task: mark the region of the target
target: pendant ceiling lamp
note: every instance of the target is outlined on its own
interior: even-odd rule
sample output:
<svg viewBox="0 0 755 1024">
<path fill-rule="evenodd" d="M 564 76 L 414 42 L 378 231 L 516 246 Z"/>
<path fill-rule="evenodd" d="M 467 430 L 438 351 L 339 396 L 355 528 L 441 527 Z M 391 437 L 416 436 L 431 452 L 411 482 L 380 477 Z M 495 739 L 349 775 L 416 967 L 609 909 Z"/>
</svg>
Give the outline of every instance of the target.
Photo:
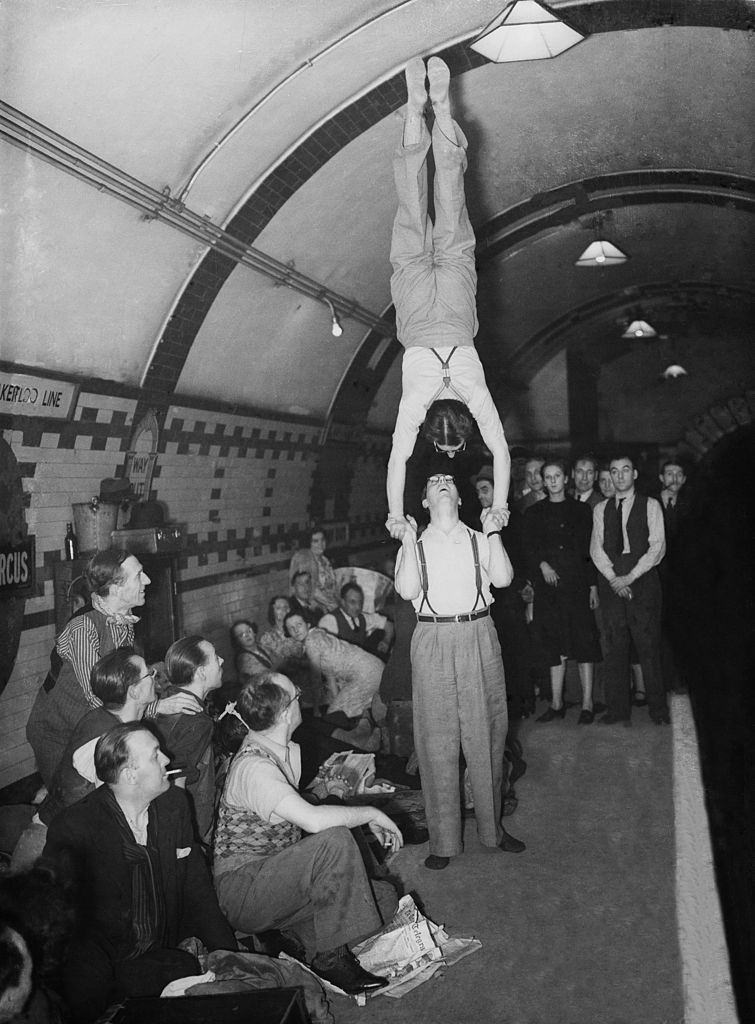
<svg viewBox="0 0 755 1024">
<path fill-rule="evenodd" d="M 610 242 L 606 240 L 596 240 L 589 245 L 575 262 L 575 266 L 589 267 L 619 265 L 627 261 L 627 255 Z"/>
<path fill-rule="evenodd" d="M 665 368 L 662 373 L 662 377 L 666 380 L 673 380 L 689 374 L 679 363 L 674 363 Z"/>
<path fill-rule="evenodd" d="M 488 24 L 471 44 L 471 48 L 489 60 L 497 63 L 547 59 L 557 56 L 583 40 L 585 36 L 569 25 L 547 6 L 534 0 L 516 0 L 509 4 Z"/>
<path fill-rule="evenodd" d="M 634 320 L 627 328 L 622 335 L 622 338 L 629 339 L 646 339 L 655 338 L 658 334 L 650 324 L 643 320 Z"/>
</svg>

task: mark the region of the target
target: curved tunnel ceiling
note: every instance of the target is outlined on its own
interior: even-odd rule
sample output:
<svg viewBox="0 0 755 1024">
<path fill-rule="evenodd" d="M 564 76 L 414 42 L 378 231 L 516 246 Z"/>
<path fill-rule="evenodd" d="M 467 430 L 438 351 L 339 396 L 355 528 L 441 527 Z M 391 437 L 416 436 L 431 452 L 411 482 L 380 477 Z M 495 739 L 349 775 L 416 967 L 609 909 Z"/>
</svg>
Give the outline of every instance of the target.
<svg viewBox="0 0 755 1024">
<path fill-rule="evenodd" d="M 388 249 L 394 199 L 389 156 L 400 129 L 404 63 L 413 53 L 443 52 L 454 71 L 454 100 L 470 140 L 469 205 L 479 240 L 481 352 L 492 385 L 520 388 L 564 345 L 574 343 L 611 357 L 605 332 L 632 309 L 652 308 L 656 314 L 714 293 L 720 328 L 751 310 L 753 166 L 752 4 L 745 2 L 605 2 L 555 4 L 592 35 L 556 61 L 491 66 L 464 45 L 500 4 L 338 2 L 315 6 L 304 3 L 215 6 L 190 2 L 128 5 L 118 15 L 125 45 L 101 71 L 111 78 L 101 97 L 88 93 L 89 120 L 54 87 L 76 68 L 90 87 L 96 79 L 86 57 L 112 27 L 100 13 L 73 45 L 60 49 L 79 3 L 37 25 L 39 55 L 55 48 L 47 85 L 19 72 L 12 81 L 8 101 L 158 189 L 170 181 L 170 193 L 238 238 L 391 322 Z M 179 393 L 322 419 L 364 420 L 387 428 L 396 410 L 398 344 L 346 317 L 344 338 L 331 339 L 327 308 L 119 208 L 14 152 L 3 155 L 12 196 L 25 220 L 15 249 L 30 258 L 12 271 L 27 287 L 6 306 L 13 329 L 1 358 L 143 384 L 157 395 Z M 603 231 L 632 256 L 625 266 L 595 272 L 574 268 L 573 261 L 595 234 L 595 213 L 602 215 Z M 101 302 L 89 324 L 71 314 L 87 279 Z M 34 307 L 53 274 L 62 277 L 50 315 Z M 72 324 L 72 335 L 56 346 L 54 321 Z M 148 77 L 161 60 L 165 74 Z M 113 343 L 103 358 L 103 336 Z"/>
</svg>

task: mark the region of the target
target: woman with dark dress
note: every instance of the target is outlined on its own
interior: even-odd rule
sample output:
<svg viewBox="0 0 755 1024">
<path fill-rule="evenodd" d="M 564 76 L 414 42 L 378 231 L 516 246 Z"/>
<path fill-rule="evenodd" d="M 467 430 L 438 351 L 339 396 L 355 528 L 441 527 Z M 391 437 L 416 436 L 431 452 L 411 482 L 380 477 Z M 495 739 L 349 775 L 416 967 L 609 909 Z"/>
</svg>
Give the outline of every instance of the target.
<svg viewBox="0 0 755 1024">
<path fill-rule="evenodd" d="M 550 706 L 536 721 L 543 722 L 564 718 L 566 709 L 563 699 L 565 669 L 568 658 L 577 660 L 582 691 L 582 707 L 578 724 L 591 724 L 594 720 L 592 697 L 593 665 L 602 659 L 594 613 L 598 603 L 596 571 L 589 554 L 592 521 L 591 508 L 566 495 L 566 486 L 569 476 L 566 464 L 560 459 L 545 461 L 542 471 L 548 499 L 532 505 L 524 516 L 524 546 L 528 575 L 535 588 L 533 630 L 535 641 L 550 666 L 552 697 Z"/>
</svg>

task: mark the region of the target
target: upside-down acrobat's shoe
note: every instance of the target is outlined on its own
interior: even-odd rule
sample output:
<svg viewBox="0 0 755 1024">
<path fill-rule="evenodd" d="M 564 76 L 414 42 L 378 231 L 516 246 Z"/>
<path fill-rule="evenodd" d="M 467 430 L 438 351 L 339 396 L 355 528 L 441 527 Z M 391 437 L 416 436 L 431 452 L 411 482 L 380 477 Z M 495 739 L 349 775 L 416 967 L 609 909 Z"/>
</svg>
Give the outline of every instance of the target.
<svg viewBox="0 0 755 1024">
<path fill-rule="evenodd" d="M 411 113 L 419 115 L 423 112 L 427 100 L 426 81 L 426 69 L 425 64 L 421 57 L 416 57 L 408 62 L 405 69 L 405 76 L 407 91 L 407 103 Z"/>
</svg>

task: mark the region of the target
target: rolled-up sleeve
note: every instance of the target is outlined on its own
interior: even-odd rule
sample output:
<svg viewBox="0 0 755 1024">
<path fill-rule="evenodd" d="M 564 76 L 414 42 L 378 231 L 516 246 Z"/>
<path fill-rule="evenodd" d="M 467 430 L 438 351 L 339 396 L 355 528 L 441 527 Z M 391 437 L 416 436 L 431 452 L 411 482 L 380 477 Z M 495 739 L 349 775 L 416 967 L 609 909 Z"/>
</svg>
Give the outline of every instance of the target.
<svg viewBox="0 0 755 1024">
<path fill-rule="evenodd" d="M 647 506 L 648 544 L 648 549 L 638 560 L 636 564 L 628 575 L 633 582 L 659 564 L 664 557 L 666 548 L 665 541 L 665 531 L 662 508 L 659 502 L 653 498 L 647 498 Z"/>
<path fill-rule="evenodd" d="M 604 500 L 595 506 L 593 513 L 593 523 L 590 544 L 590 555 L 594 564 L 598 570 L 609 582 L 616 577 L 612 563 L 604 549 L 604 511 L 608 500 Z"/>
</svg>

